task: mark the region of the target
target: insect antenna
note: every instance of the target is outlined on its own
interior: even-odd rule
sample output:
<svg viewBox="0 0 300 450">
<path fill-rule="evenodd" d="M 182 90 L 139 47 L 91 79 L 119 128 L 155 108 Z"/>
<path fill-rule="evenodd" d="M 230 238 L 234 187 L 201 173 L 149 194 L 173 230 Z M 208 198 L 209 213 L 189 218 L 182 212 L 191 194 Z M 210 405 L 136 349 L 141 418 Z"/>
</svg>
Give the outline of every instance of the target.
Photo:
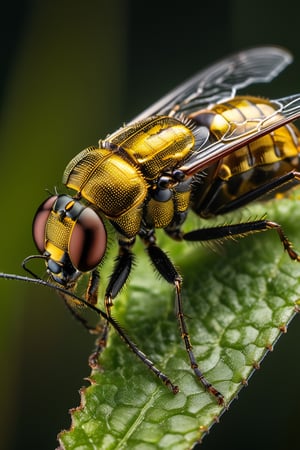
<svg viewBox="0 0 300 450">
<path fill-rule="evenodd" d="M 75 293 L 60 286 L 41 279 L 33 273 L 34 278 L 19 275 L 0 272 L 0 278 L 34 284 L 54 290 L 63 297 L 67 296 L 71 297 L 75 300 L 80 302 L 95 312 L 114 328 L 121 338 L 129 348 L 160 380 L 175 394 L 177 394 L 179 390 L 178 386 L 174 385 L 168 376 L 167 376 L 157 368 L 154 364 L 138 347 L 129 337 L 127 334 L 113 317 L 107 314 L 99 308 L 77 295 Z M 26 268 L 26 262 L 34 258 L 43 257 L 39 255 L 33 255 L 26 258 L 23 262 Z M 27 267 L 25 270 L 30 273 L 32 273 Z"/>
<path fill-rule="evenodd" d="M 28 260 L 29 261 L 33 259 L 47 259 L 47 257 L 43 255 L 31 255 L 27 257 L 22 261 L 22 268 L 28 273 L 36 279 L 40 279 L 41 278 L 37 275 L 27 267 Z M 50 284 L 50 283 L 48 284 L 52 286 L 54 286 Z M 29 281 L 30 277 L 28 280 Z"/>
</svg>

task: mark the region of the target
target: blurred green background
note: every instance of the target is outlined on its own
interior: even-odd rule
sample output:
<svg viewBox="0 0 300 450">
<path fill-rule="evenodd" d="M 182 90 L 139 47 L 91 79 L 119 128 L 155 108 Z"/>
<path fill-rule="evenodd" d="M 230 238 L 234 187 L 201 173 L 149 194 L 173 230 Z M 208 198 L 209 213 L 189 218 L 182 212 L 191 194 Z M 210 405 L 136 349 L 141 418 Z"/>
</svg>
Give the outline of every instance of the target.
<svg viewBox="0 0 300 450">
<path fill-rule="evenodd" d="M 280 79 L 257 88 L 257 93 L 275 97 L 300 92 L 300 45 L 298 33 L 299 6 L 292 2 L 264 1 L 254 0 L 250 3 L 226 0 L 220 4 L 201 2 L 114 0 L 76 2 L 69 0 L 51 1 L 25 0 L 12 2 L 2 7 L 0 91 L 1 100 L 0 119 L 1 202 L 0 241 L 0 271 L 21 273 L 20 264 L 24 257 L 36 252 L 31 237 L 31 222 L 37 207 L 55 187 L 61 188 L 61 177 L 65 166 L 74 155 L 129 120 L 175 85 L 207 64 L 233 51 L 254 45 L 277 44 L 285 46 L 293 52 L 296 61 Z M 87 359 L 94 341 L 70 316 L 56 295 L 41 288 L 0 280 L 0 338 L 1 360 L 0 377 L 1 395 L 0 440 L 2 449 L 53 449 L 57 446 L 56 433 L 70 425 L 68 409 L 79 404 L 78 391 L 89 372 Z M 298 343 L 300 338 L 300 321 L 296 318 L 287 335 L 279 343 L 274 354 L 266 359 L 260 372 L 255 374 L 250 383 L 203 444 L 202 450 L 225 448 L 249 450 L 257 446 L 285 450 L 294 449 L 298 446 L 299 392 L 297 388 L 300 371 Z M 275 398 L 275 385 L 282 395 Z"/>
</svg>

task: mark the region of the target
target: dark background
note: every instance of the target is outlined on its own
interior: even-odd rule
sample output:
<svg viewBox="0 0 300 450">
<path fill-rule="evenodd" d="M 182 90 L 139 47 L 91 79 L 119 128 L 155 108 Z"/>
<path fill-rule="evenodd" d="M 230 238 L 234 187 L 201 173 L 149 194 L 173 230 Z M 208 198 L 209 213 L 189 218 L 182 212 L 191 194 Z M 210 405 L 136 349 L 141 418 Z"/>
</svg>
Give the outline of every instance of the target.
<svg viewBox="0 0 300 450">
<path fill-rule="evenodd" d="M 79 2 L 69 0 L 39 1 L 12 1 L 1 9 L 0 130 L 1 194 L 0 249 L 0 271 L 21 273 L 20 264 L 24 257 L 35 252 L 31 237 L 31 221 L 37 207 L 55 186 L 59 186 L 64 167 L 71 158 L 85 147 L 93 144 L 141 111 L 175 85 L 209 63 L 233 51 L 254 45 L 276 44 L 288 47 L 295 56 L 295 62 L 274 84 L 258 86 L 257 94 L 278 97 L 300 91 L 299 5 L 295 10 L 294 2 L 260 1 L 256 0 L 246 3 L 238 1 L 206 2 L 116 0 Z M 87 360 L 93 341 L 68 314 L 56 295 L 35 287 L 0 281 L 0 343 L 1 355 L 0 384 L 1 388 L 0 439 L 2 449 L 55 449 L 56 433 L 70 425 L 68 409 L 79 404 L 78 391 L 88 373 Z M 277 344 L 275 352 L 264 361 L 261 371 L 255 374 L 248 386 L 200 447 L 204 450 L 223 448 L 243 450 L 266 447 L 275 450 L 293 450 L 298 447 L 299 397 L 298 382 L 300 374 L 299 356 L 300 322 L 296 319 L 285 337 Z"/>
</svg>

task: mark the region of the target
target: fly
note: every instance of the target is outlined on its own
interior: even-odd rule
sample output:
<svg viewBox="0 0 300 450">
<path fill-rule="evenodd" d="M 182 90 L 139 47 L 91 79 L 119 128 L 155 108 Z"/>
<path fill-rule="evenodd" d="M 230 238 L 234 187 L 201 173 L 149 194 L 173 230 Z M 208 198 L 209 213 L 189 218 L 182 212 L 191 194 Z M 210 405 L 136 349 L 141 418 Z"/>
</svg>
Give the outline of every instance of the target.
<svg viewBox="0 0 300 450">
<path fill-rule="evenodd" d="M 63 182 L 72 193 L 51 195 L 39 208 L 33 222 L 33 236 L 39 255 L 30 256 L 23 261 L 24 268 L 37 278 L 28 267 L 29 259 L 40 257 L 45 261 L 50 280 L 46 283 L 39 279 L 33 281 L 50 286 L 58 291 L 74 315 L 91 331 L 99 334 L 95 351 L 89 361 L 92 368 L 97 368 L 100 354 L 106 342 L 109 325 L 113 326 L 130 348 L 174 394 L 180 389 L 145 356 L 131 341 L 112 317 L 113 302 L 126 282 L 131 271 L 134 259 L 133 247 L 137 236 L 142 240 L 151 262 L 160 275 L 174 287 L 177 319 L 191 367 L 200 383 L 222 405 L 225 397 L 204 377 L 195 358 L 184 314 L 182 299 L 182 278 L 170 259 L 156 241 L 155 229 L 163 229 L 169 237 L 178 241 L 198 241 L 221 240 L 230 236 L 239 237 L 260 231 L 275 230 L 290 258 L 299 261 L 299 257 L 278 223 L 265 219 L 214 227 L 201 228 L 185 233 L 184 222 L 189 214 L 194 213 L 204 220 L 230 212 L 264 196 L 271 197 L 296 185 L 300 179 L 300 132 L 291 122 L 300 117 L 300 94 L 273 100 L 268 100 L 253 96 L 237 96 L 237 91 L 254 83 L 272 81 L 293 59 L 286 49 L 274 47 L 260 47 L 241 52 L 228 57 L 200 72 L 161 99 L 129 123 L 99 142 L 98 146 L 87 148 L 72 159 L 64 171 Z M 118 244 L 118 252 L 105 293 L 105 312 L 96 307 L 100 279 L 99 266 L 107 253 L 107 233 L 112 228 Z M 82 303 L 97 312 L 104 322 L 102 327 L 90 328 L 80 315 L 76 307 Z M 89 274 L 85 300 L 76 295 L 78 282 L 85 273 Z"/>
</svg>

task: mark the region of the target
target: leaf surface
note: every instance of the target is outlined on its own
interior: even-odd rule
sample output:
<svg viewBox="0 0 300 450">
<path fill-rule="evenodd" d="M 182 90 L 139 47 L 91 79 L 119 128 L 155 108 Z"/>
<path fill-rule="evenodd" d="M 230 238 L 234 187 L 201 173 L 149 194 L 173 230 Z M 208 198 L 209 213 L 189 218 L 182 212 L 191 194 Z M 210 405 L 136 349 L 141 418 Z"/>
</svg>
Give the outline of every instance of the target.
<svg viewBox="0 0 300 450">
<path fill-rule="evenodd" d="M 226 407 L 218 405 L 215 399 L 197 382 L 191 369 L 180 336 L 174 310 L 174 290 L 155 274 L 143 251 L 142 247 L 138 245 L 136 266 L 127 286 L 115 303 L 113 315 L 143 352 L 180 387 L 180 392 L 175 396 L 143 365 L 112 330 L 107 347 L 101 357 L 102 372 L 93 372 L 90 378 L 91 385 L 81 391 L 81 406 L 72 411 L 72 428 L 59 434 L 62 448 L 78 450 L 101 449 L 167 449 L 178 450 L 191 448 L 195 442 L 199 442 L 230 404 L 269 351 L 294 315 L 300 292 L 299 280 L 300 264 L 291 261 L 283 249 L 275 231 L 270 231 L 249 236 L 236 242 L 225 242 L 217 253 L 199 245 L 172 242 L 159 233 L 158 242 L 169 254 L 183 275 L 183 298 L 186 318 L 194 351 L 201 369 L 210 382 L 225 395 Z M 296 197 L 253 206 L 230 217 L 232 223 L 255 217 L 261 218 L 267 210 L 269 219 L 282 223 L 289 239 L 300 247 L 300 241 L 297 235 L 300 217 Z M 187 227 L 196 228 L 195 220 L 191 218 Z"/>
</svg>

